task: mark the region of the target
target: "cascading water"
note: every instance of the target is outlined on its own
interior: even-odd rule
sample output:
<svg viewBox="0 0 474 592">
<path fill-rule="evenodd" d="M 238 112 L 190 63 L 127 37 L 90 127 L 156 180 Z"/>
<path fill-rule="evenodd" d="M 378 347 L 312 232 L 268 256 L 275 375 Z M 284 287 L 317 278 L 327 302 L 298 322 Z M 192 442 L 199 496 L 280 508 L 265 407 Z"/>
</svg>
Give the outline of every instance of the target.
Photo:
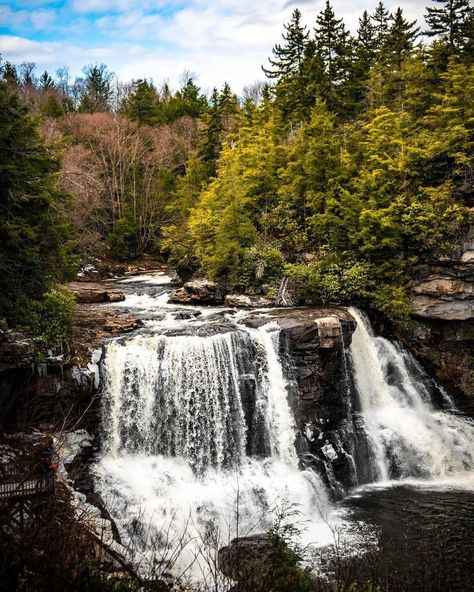
<svg viewBox="0 0 474 592">
<path fill-rule="evenodd" d="M 357 328 L 353 336 L 350 351 L 360 410 L 372 455 L 369 462 L 373 465 L 375 480 L 384 481 L 391 479 L 421 479 L 444 480 L 467 476 L 467 472 L 474 470 L 474 424 L 470 419 L 434 408 L 430 394 L 422 378 L 410 369 L 415 363 L 405 351 L 395 344 L 383 338 L 375 336 L 365 315 L 352 307 L 350 312 L 357 322 Z"/>
<path fill-rule="evenodd" d="M 97 467 L 99 488 L 117 522 L 122 528 L 122 535 L 145 553 L 157 545 L 149 539 L 167 530 L 173 540 L 186 540 L 186 547 L 179 559 L 182 569 L 194 562 L 204 535 L 212 525 L 224 543 L 230 538 L 265 531 L 271 523 L 271 512 L 279 503 L 296 503 L 304 519 L 311 522 L 309 539 L 330 541 L 331 532 L 326 520 L 331 509 L 324 486 L 316 472 L 299 470 L 295 447 L 296 427 L 287 399 L 286 383 L 278 354 L 279 331 L 277 324 L 269 324 L 259 329 L 238 330 L 208 337 L 140 334 L 128 339 L 111 342 L 106 349 L 102 375 L 104 379 L 103 412 L 105 455 Z"/>
<path fill-rule="evenodd" d="M 304 459 L 305 445 L 301 445 L 302 464 L 294 448 L 298 429 L 288 402 L 289 386 L 298 389 L 294 379 L 287 384 L 286 371 L 291 376 L 291 351 L 285 351 L 285 365 L 280 358 L 280 326 L 275 320 L 255 330 L 241 323 L 246 313 L 240 313 L 213 331 L 210 316 L 222 314 L 218 310 L 176 311 L 167 301 L 165 281 L 157 294 L 153 277 L 149 276 L 138 294 L 131 290 L 125 301 L 116 306 L 132 307 L 145 318 L 146 330 L 133 336 L 112 341 L 106 347 L 102 366 L 103 396 L 104 457 L 96 465 L 97 487 L 116 523 L 130 554 L 145 573 L 153 572 L 157 561 L 168 570 L 190 571 L 193 578 L 202 580 L 210 562 L 202 550 L 226 544 L 233 537 L 265 532 L 272 523 L 272 510 L 286 502 L 295 504 L 305 525 L 303 543 L 332 543 L 335 530 L 348 524 L 330 502 L 319 471 L 335 495 L 342 496 L 349 488 L 374 481 L 460 483 L 464 477 L 471 488 L 474 465 L 474 424 L 456 413 L 446 394 L 441 397 L 445 412 L 435 407 L 429 381 L 410 355 L 394 344 L 374 335 L 364 314 L 352 308 L 350 312 L 358 323 L 348 355 L 342 348 L 341 379 L 335 387 L 334 398 L 341 397 L 344 404 L 337 406 L 329 434 L 324 433 L 325 422 L 315 413 L 315 426 L 320 426 L 318 436 L 302 424 L 299 439 L 307 438 L 322 461 L 313 465 Z M 178 334 L 188 322 L 195 326 L 192 335 Z M 195 319 L 177 323 L 176 318 Z M 318 392 L 309 393 L 317 402 Z M 332 409 L 330 399 L 324 413 Z"/>
</svg>

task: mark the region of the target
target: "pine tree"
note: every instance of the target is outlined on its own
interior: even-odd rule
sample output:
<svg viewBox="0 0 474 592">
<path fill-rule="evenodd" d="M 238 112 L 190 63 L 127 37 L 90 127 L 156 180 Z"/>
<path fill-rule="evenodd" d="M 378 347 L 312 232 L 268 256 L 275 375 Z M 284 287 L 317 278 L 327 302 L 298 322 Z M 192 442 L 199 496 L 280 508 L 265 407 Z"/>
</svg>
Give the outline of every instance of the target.
<svg viewBox="0 0 474 592">
<path fill-rule="evenodd" d="M 9 83 L 15 85 L 19 85 L 20 81 L 17 70 L 16 66 L 7 60 L 2 66 L 1 71 L 3 79 Z"/>
<path fill-rule="evenodd" d="M 207 105 L 207 101 L 206 96 L 201 93 L 201 89 L 194 81 L 193 77 L 189 76 L 185 80 L 181 89 L 177 91 L 175 98 L 179 106 L 179 116 L 186 115 L 193 117 L 199 117 L 206 111 Z"/>
<path fill-rule="evenodd" d="M 341 75 L 341 59 L 347 46 L 348 34 L 342 19 L 337 19 L 329 0 L 326 0 L 326 5 L 324 10 L 319 13 L 316 20 L 317 25 L 315 28 L 316 42 L 318 50 L 323 59 L 330 80 L 334 83 L 340 79 Z"/>
<path fill-rule="evenodd" d="M 381 50 L 385 43 L 385 39 L 387 34 L 389 30 L 390 24 L 392 17 L 388 9 L 385 8 L 384 4 L 380 1 L 374 12 L 371 18 L 374 23 L 376 43 L 377 50 Z"/>
<path fill-rule="evenodd" d="M 154 85 L 146 80 L 139 79 L 133 83 L 134 91 L 126 98 L 121 107 L 121 112 L 131 119 L 144 124 L 153 125 L 157 123 L 159 112 L 159 97 Z"/>
<path fill-rule="evenodd" d="M 281 34 L 285 43 L 275 45 L 272 51 L 275 58 L 269 58 L 271 68 L 261 67 L 268 78 L 280 80 L 293 74 L 300 72 L 305 56 L 305 48 L 309 38 L 309 33 L 306 28 L 301 23 L 301 14 L 299 10 L 295 9 L 292 14 L 291 22 L 284 24 L 285 33 Z"/>
<path fill-rule="evenodd" d="M 400 70 L 404 58 L 412 52 L 415 46 L 415 42 L 420 34 L 420 28 L 416 26 L 416 21 L 410 22 L 405 19 L 401 8 L 397 8 L 391 25 L 386 36 L 383 51 L 383 56 L 390 65 L 398 70 Z"/>
<path fill-rule="evenodd" d="M 344 25 L 343 19 L 337 19 L 329 0 L 326 0 L 326 5 L 323 11 L 320 12 L 316 19 L 315 36 L 316 46 L 319 54 L 324 64 L 328 82 L 328 94 L 327 99 L 329 108 L 334 108 L 337 102 L 336 97 L 336 87 L 347 81 L 349 77 L 352 58 L 352 46 L 349 34 Z M 344 101 L 339 100 L 339 104 Z"/>
<path fill-rule="evenodd" d="M 440 38 L 447 44 L 450 56 L 456 54 L 456 52 L 464 47 L 467 41 L 467 32 L 466 28 L 468 19 L 470 12 L 469 0 L 432 0 L 444 6 L 440 7 L 427 7 L 427 14 L 425 18 L 429 28 L 425 33 L 429 36 L 435 36 Z"/>
<path fill-rule="evenodd" d="M 359 27 L 357 33 L 356 50 L 357 58 L 363 72 L 367 73 L 375 58 L 377 52 L 376 29 L 368 12 L 364 11 L 363 15 L 359 20 Z"/>
<path fill-rule="evenodd" d="M 55 180 L 59 167 L 58 159 L 46 146 L 38 131 L 37 124 L 27 108 L 5 82 L 0 81 L 0 208 L 2 212 L 0 219 L 0 315 L 13 325 L 28 322 L 33 301 L 41 298 L 61 269 L 61 260 L 64 241 L 56 215 L 54 202 L 57 195 Z"/>
<path fill-rule="evenodd" d="M 39 86 L 42 90 L 46 90 L 54 88 L 54 82 L 52 78 L 46 70 L 45 70 L 40 77 L 38 81 Z"/>
<path fill-rule="evenodd" d="M 215 176 L 217 168 L 217 163 L 222 145 L 222 133 L 224 129 L 219 109 L 220 105 L 219 103 L 220 99 L 218 90 L 214 87 L 210 100 L 210 104 L 207 116 L 206 128 L 200 152 L 200 156 L 203 162 L 206 166 L 207 171 L 206 176 L 209 177 Z"/>
<path fill-rule="evenodd" d="M 88 113 L 109 111 L 111 107 L 110 102 L 112 95 L 112 91 L 111 82 L 114 75 L 110 72 L 105 64 L 87 65 L 83 70 L 85 77 L 84 86 L 85 84 L 85 92 L 81 99 L 80 110 Z"/>
</svg>

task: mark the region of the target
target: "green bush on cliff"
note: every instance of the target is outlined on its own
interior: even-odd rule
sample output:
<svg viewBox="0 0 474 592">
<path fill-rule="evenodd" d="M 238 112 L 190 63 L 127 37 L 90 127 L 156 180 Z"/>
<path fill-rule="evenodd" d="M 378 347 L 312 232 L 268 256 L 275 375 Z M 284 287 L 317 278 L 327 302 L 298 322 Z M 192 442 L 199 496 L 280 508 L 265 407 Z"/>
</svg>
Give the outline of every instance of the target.
<svg viewBox="0 0 474 592">
<path fill-rule="evenodd" d="M 278 282 L 283 276 L 285 264 L 285 260 L 283 255 L 278 247 L 273 245 L 256 245 L 244 250 L 242 260 L 241 271 L 240 269 L 239 280 L 246 286 L 255 286 Z"/>
<path fill-rule="evenodd" d="M 347 304 L 354 301 L 366 299 L 373 284 L 370 264 L 348 260 L 340 260 L 336 257 L 332 256 L 313 263 L 304 263 L 290 264 L 286 266 L 286 275 L 293 279 L 299 299 L 302 301 L 320 304 Z"/>
<path fill-rule="evenodd" d="M 16 312 L 17 326 L 27 334 L 40 338 L 47 346 L 58 345 L 63 341 L 73 338 L 73 317 L 76 305 L 75 299 L 73 294 L 67 287 L 57 285 L 51 288 L 38 300 L 31 300 L 23 297 L 23 306 Z"/>
</svg>

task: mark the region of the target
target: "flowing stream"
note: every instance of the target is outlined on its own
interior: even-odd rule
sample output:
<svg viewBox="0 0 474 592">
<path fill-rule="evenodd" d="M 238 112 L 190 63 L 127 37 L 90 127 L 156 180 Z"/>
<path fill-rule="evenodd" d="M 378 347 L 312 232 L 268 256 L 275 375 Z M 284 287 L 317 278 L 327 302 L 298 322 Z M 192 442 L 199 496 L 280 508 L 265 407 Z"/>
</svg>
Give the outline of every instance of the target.
<svg viewBox="0 0 474 592">
<path fill-rule="evenodd" d="M 127 307 L 143 317 L 146 326 L 138 333 L 108 342 L 102 364 L 104 452 L 95 469 L 98 488 L 119 529 L 124 544 L 144 573 L 154 570 L 188 573 L 192 579 L 206 579 L 218 548 L 237 536 L 266 532 L 282 509 L 288 514 L 297 509 L 304 542 L 322 546 L 333 542 L 334 531 L 348 522 L 345 505 L 331 501 L 323 476 L 311 468 L 302 469 L 295 446 L 298 432 L 288 395 L 289 385 L 279 351 L 279 326 L 270 320 L 253 329 L 239 322 L 239 313 L 217 309 L 201 309 L 198 316 L 187 308 L 167 304 L 167 279 L 157 274 L 120 282 L 127 293 L 126 301 L 115 306 Z M 353 377 L 347 384 L 347 395 L 354 398 L 353 412 L 361 421 L 368 444 L 371 480 L 381 488 L 406 483 L 426 487 L 458 487 L 474 491 L 474 424 L 454 411 L 446 394 L 443 410 L 434 406 L 423 370 L 399 346 L 374 335 L 366 317 L 359 310 L 350 310 L 357 324 L 348 356 L 344 351 L 344 371 Z M 231 322 L 222 331 L 208 331 L 208 324 L 216 317 Z"/>
</svg>

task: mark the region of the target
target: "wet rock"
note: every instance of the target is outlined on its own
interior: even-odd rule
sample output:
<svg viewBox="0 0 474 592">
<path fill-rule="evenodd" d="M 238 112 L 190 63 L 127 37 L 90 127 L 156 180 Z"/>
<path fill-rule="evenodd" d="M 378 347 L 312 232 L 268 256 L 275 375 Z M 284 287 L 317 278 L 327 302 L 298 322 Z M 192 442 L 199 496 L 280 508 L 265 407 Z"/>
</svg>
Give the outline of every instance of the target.
<svg viewBox="0 0 474 592">
<path fill-rule="evenodd" d="M 88 359 L 91 350 L 93 350 L 106 339 L 136 330 L 142 326 L 142 321 L 136 317 L 128 314 L 124 314 L 121 310 L 114 307 L 96 305 L 90 304 L 82 304 L 77 307 L 75 315 L 75 346 L 76 354 L 85 364 Z"/>
<path fill-rule="evenodd" d="M 228 546 L 222 547 L 218 552 L 218 569 L 226 576 L 237 581 L 243 581 L 248 579 L 250 573 L 255 571 L 260 567 L 270 562 L 273 545 L 270 537 L 265 534 L 258 534 L 256 535 L 233 539 Z"/>
<path fill-rule="evenodd" d="M 355 472 L 354 428 L 352 411 L 355 401 L 345 348 L 349 347 L 356 323 L 347 310 L 330 308 L 289 310 L 276 319 L 281 328 L 280 339 L 280 355 L 285 367 L 285 373 L 290 379 L 289 385 L 290 399 L 298 429 L 297 448 L 302 464 L 316 469 L 322 476 L 334 497 L 342 497 L 349 488 L 358 484 L 359 480 Z"/>
<path fill-rule="evenodd" d="M 74 294 L 77 302 L 85 304 L 110 302 L 119 302 L 125 300 L 125 295 L 119 290 L 115 288 L 109 287 L 103 284 L 94 282 L 72 282 L 68 284 L 68 286 Z"/>
<path fill-rule="evenodd" d="M 23 334 L 14 332 L 0 333 L 0 372 L 9 368 L 14 368 L 29 367 L 34 363 L 35 351 L 35 343 L 30 339 L 26 338 Z"/>
<path fill-rule="evenodd" d="M 218 305 L 224 303 L 225 295 L 225 291 L 218 283 L 203 279 L 195 279 L 185 283 L 183 287 L 172 293 L 168 301 L 172 303 L 189 304 L 205 304 Z"/>
<path fill-rule="evenodd" d="M 185 310 L 183 311 L 179 311 L 172 314 L 173 318 L 177 320 L 187 320 L 198 317 L 198 316 L 202 315 L 201 311 L 197 311 L 191 310 L 189 311 Z"/>
<path fill-rule="evenodd" d="M 263 296 L 253 295 L 230 294 L 225 297 L 225 305 L 240 308 L 263 308 L 270 307 L 274 305 L 274 301 L 269 298 Z"/>
</svg>

